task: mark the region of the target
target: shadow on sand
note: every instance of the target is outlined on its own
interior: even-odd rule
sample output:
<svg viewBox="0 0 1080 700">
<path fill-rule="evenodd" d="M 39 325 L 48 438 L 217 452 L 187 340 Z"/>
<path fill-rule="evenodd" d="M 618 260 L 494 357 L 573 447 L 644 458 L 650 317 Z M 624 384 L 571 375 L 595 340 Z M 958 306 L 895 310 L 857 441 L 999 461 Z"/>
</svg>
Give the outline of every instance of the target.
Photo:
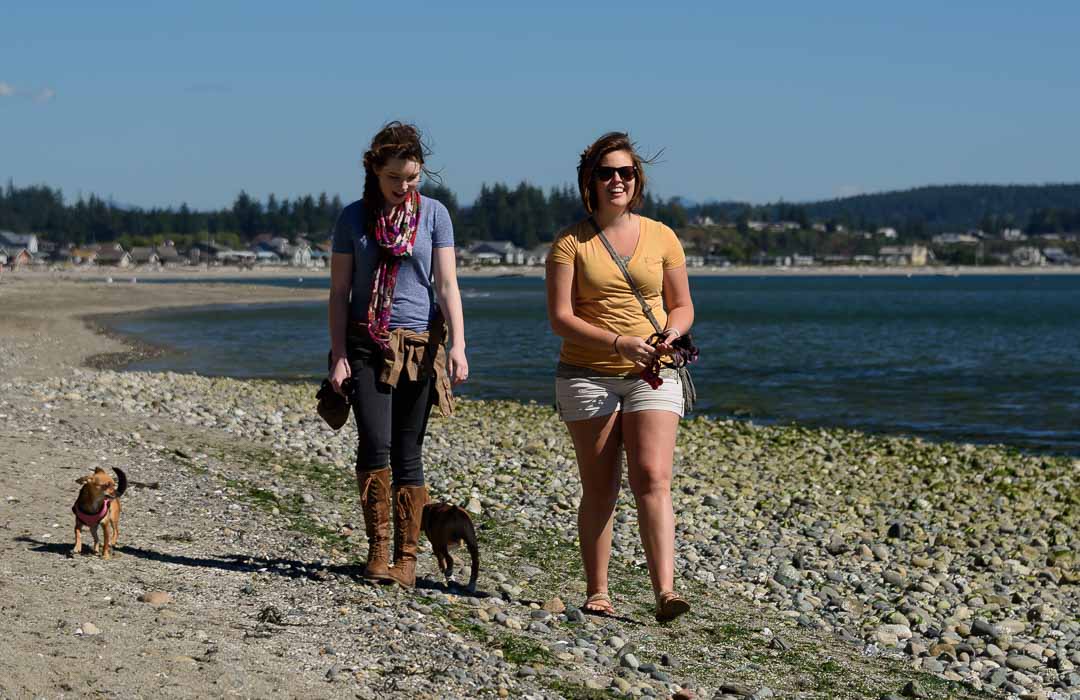
<svg viewBox="0 0 1080 700">
<path fill-rule="evenodd" d="M 198 557 L 157 551 L 129 545 L 116 545 L 114 556 L 130 556 L 161 563 L 245 573 L 266 573 L 291 578 L 305 578 L 315 581 L 325 581 L 334 575 L 348 577 L 365 585 L 381 585 L 363 578 L 363 565 L 329 565 L 282 558 L 267 558 L 236 554 L 219 557 Z M 491 594 L 481 591 L 470 593 L 465 587 L 417 577 L 416 588 L 423 590 L 432 590 L 455 596 L 479 598 L 489 598 Z M 15 541 L 31 545 L 30 551 L 52 554 L 68 557 L 72 557 L 72 544 L 48 542 L 20 535 Z M 84 544 L 82 556 L 92 556 L 89 544 Z"/>
</svg>

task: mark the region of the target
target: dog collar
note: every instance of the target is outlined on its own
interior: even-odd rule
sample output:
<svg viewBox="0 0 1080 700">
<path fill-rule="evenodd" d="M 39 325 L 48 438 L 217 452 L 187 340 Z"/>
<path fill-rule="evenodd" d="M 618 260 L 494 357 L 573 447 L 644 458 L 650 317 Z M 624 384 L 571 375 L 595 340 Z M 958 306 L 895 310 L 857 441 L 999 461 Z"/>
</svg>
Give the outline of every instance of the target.
<svg viewBox="0 0 1080 700">
<path fill-rule="evenodd" d="M 111 500 L 106 498 L 103 503 L 102 509 L 98 513 L 89 515 L 79 510 L 77 501 L 72 507 L 72 511 L 80 522 L 89 527 L 94 527 L 104 518 L 108 511 Z"/>
</svg>

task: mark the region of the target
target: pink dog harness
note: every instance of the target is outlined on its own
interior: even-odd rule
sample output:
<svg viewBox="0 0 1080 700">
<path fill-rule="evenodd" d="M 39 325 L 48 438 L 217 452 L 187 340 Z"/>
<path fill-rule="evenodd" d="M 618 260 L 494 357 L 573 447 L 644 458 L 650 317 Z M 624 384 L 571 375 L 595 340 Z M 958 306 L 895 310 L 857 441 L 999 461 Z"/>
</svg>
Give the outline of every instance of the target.
<svg viewBox="0 0 1080 700">
<path fill-rule="evenodd" d="M 111 501 L 107 497 L 104 501 L 102 509 L 98 513 L 89 515 L 82 512 L 78 507 L 78 502 L 72 506 L 72 511 L 80 522 L 88 527 L 92 528 L 98 525 L 100 521 L 104 518 L 108 511 Z"/>
</svg>

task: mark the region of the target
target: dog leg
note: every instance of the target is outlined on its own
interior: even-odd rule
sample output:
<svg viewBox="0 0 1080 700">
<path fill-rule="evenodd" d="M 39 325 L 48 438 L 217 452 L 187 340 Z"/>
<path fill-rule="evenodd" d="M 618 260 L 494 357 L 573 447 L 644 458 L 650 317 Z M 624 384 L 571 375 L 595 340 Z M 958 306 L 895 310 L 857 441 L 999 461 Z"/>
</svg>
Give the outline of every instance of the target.
<svg viewBox="0 0 1080 700">
<path fill-rule="evenodd" d="M 448 584 L 452 582 L 453 578 L 454 559 L 448 548 L 444 555 L 446 560 L 445 575 Z"/>
<path fill-rule="evenodd" d="M 450 579 L 447 573 L 448 562 L 447 564 L 448 554 L 445 547 L 433 543 L 433 550 L 436 557 L 438 569 L 444 576 L 448 584 L 450 583 Z"/>
<path fill-rule="evenodd" d="M 89 528 L 92 535 L 93 541 L 93 552 L 95 555 L 100 553 L 100 547 L 98 531 L 99 529 L 99 525 L 95 525 Z"/>
<path fill-rule="evenodd" d="M 72 552 L 72 556 L 80 554 L 82 549 L 82 541 L 81 534 L 82 528 L 77 518 L 76 519 L 74 528 L 75 534 L 75 540 Z"/>
<path fill-rule="evenodd" d="M 111 524 L 107 518 L 102 521 L 103 538 L 102 559 L 111 559 L 111 543 L 113 538 L 112 523 Z"/>
<path fill-rule="evenodd" d="M 471 593 L 475 593 L 479 573 L 480 563 L 480 556 L 474 528 L 470 522 L 466 528 L 464 540 L 470 555 L 471 563 L 470 582 L 469 580 L 468 589 Z"/>
</svg>

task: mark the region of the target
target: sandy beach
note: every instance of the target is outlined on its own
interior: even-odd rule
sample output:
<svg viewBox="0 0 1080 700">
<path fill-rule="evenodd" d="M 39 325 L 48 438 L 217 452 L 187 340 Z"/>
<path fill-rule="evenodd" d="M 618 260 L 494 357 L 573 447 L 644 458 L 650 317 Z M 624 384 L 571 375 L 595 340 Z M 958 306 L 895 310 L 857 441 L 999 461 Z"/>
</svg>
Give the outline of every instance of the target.
<svg viewBox="0 0 1080 700">
<path fill-rule="evenodd" d="M 416 592 L 366 585 L 357 577 L 366 548 L 352 473 L 353 427 L 334 433 L 316 418 L 308 385 L 111 370 L 139 348 L 125 339 L 102 335 L 86 317 L 174 306 L 320 300 L 326 292 L 250 285 L 133 285 L 122 271 L 108 284 L 87 275 L 5 274 L 0 284 L 0 608 L 9 622 L 0 685 L 3 697 L 491 697 L 590 698 L 625 696 L 719 698 L 1016 697 L 1052 700 L 1080 698 L 1080 460 L 1023 454 L 1004 447 L 942 444 L 844 431 L 692 419 L 680 431 L 673 495 L 678 522 L 677 580 L 694 605 L 694 614 L 667 626 L 656 625 L 631 496 L 626 488 L 617 508 L 612 576 L 618 618 L 585 617 L 576 608 L 583 596 L 574 525 L 578 491 L 567 433 L 547 406 L 463 400 L 455 417 L 432 419 L 426 450 L 429 484 L 435 497 L 469 507 L 479 527 L 483 564 L 478 595 L 446 584 L 425 552 Z M 71 553 L 75 479 L 96 466 L 124 469 L 134 484 L 125 495 L 121 539 L 114 559 Z"/>
</svg>

